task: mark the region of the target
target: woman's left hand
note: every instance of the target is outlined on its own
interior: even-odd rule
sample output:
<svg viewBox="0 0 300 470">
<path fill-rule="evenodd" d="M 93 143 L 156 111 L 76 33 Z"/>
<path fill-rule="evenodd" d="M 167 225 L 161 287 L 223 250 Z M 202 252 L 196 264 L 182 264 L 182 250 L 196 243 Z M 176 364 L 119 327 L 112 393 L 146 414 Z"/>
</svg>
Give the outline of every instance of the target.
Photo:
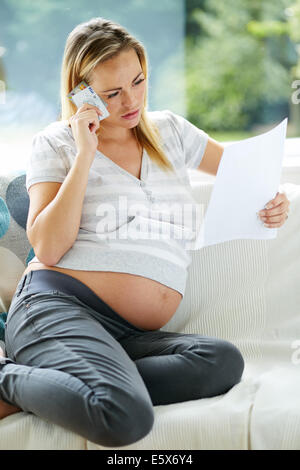
<svg viewBox="0 0 300 470">
<path fill-rule="evenodd" d="M 270 228 L 276 228 L 280 227 L 284 224 L 288 217 L 290 202 L 287 198 L 285 194 L 277 192 L 276 197 L 272 200 L 267 203 L 264 209 L 258 212 L 260 219 L 264 222 L 264 226 Z"/>
</svg>

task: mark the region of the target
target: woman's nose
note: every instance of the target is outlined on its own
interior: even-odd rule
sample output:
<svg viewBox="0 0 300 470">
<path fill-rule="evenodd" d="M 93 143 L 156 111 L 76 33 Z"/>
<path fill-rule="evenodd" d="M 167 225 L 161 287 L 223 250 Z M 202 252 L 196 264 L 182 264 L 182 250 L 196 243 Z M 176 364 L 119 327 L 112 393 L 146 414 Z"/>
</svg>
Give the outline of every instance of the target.
<svg viewBox="0 0 300 470">
<path fill-rule="evenodd" d="M 136 101 L 135 96 L 131 93 L 124 92 L 123 97 L 122 104 L 130 109 L 132 109 L 135 102 Z"/>
</svg>

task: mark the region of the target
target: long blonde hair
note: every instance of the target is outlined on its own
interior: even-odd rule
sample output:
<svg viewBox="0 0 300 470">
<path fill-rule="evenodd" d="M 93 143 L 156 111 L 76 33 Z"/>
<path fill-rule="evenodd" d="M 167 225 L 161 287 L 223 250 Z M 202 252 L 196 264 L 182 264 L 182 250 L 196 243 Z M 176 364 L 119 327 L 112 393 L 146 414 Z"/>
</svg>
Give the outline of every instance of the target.
<svg viewBox="0 0 300 470">
<path fill-rule="evenodd" d="M 86 22 L 78 24 L 71 32 L 68 37 L 66 43 L 62 62 L 60 95 L 61 103 L 61 113 L 59 117 L 60 120 L 67 120 L 76 113 L 77 109 L 67 96 L 70 91 L 74 88 L 83 80 L 89 84 L 89 80 L 93 70 L 98 64 L 112 58 L 122 51 L 132 48 L 136 51 L 147 83 L 148 69 L 146 52 L 142 43 L 129 34 L 127 30 L 117 23 L 111 21 L 100 17 L 96 17 Z M 140 120 L 137 126 L 133 128 L 134 135 L 142 147 L 145 148 L 150 158 L 161 168 L 166 171 L 174 171 L 173 166 L 166 156 L 163 150 L 159 131 L 155 123 L 148 116 L 147 109 L 147 87 L 146 87 L 143 110 L 142 111 Z M 98 137 L 99 128 L 96 133 Z"/>
</svg>

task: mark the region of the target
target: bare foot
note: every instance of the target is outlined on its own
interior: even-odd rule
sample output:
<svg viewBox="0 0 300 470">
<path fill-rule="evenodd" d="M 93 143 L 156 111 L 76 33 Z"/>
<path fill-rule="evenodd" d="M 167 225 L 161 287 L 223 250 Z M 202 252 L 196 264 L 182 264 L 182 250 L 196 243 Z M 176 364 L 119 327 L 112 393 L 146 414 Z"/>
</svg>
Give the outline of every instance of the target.
<svg viewBox="0 0 300 470">
<path fill-rule="evenodd" d="M 23 410 L 15 406 L 9 404 L 0 399 L 0 419 L 5 418 L 5 417 L 18 412 Z M 4 353 L 1 347 L 0 348 L 0 356 L 5 357 Z"/>
</svg>

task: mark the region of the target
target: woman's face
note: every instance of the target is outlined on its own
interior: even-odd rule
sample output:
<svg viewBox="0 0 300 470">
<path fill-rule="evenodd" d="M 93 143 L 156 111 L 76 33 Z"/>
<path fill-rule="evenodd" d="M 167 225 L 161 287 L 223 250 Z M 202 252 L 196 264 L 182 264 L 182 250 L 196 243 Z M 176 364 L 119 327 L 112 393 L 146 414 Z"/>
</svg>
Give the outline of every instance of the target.
<svg viewBox="0 0 300 470">
<path fill-rule="evenodd" d="M 108 104 L 107 109 L 110 114 L 110 116 L 101 122 L 100 126 L 115 126 L 129 129 L 134 127 L 138 124 L 144 105 L 144 98 L 146 86 L 146 81 L 137 54 L 133 48 L 128 51 L 119 53 L 117 56 L 102 63 L 97 65 L 93 71 L 92 78 L 89 83 L 97 94 Z M 124 115 L 138 110 L 137 114 L 126 119 Z"/>
</svg>

